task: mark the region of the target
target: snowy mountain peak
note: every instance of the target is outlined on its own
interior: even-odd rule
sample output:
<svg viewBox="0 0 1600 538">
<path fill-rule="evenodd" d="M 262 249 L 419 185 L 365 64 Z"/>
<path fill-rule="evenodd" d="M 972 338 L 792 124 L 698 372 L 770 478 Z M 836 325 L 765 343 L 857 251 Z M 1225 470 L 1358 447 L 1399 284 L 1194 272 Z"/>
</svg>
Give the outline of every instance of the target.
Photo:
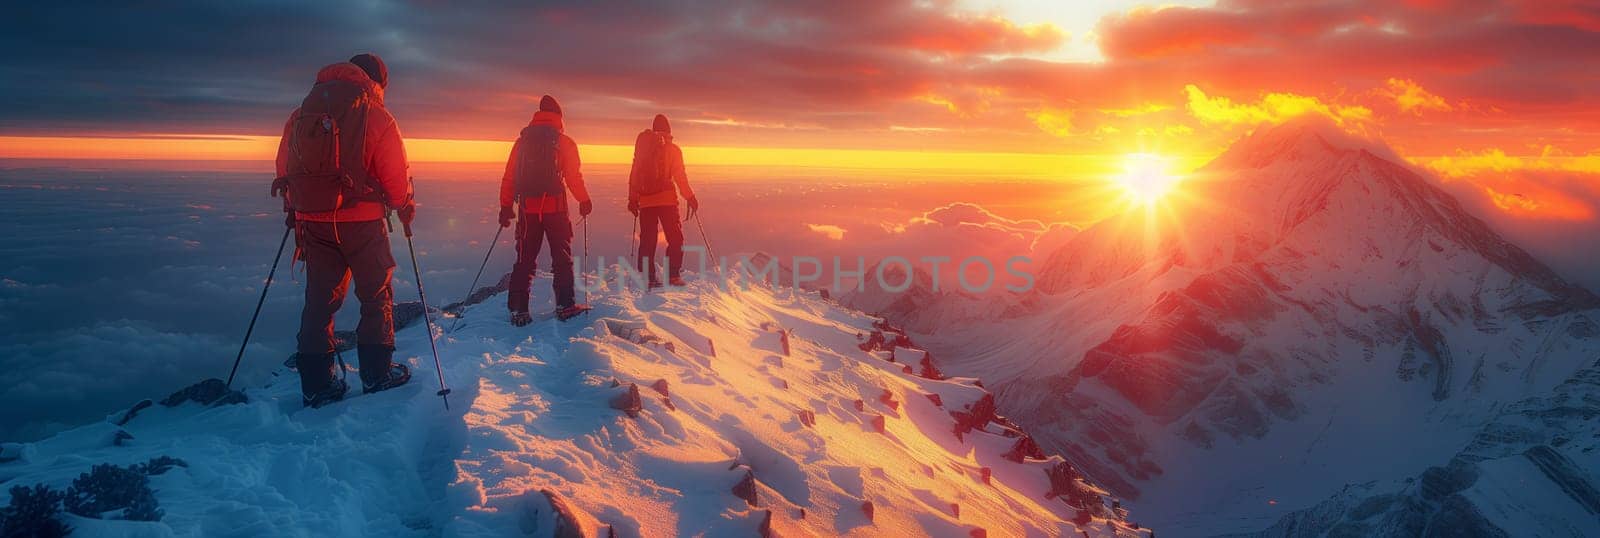
<svg viewBox="0 0 1600 538">
<path fill-rule="evenodd" d="M 1305 117 L 1277 125 L 1262 125 L 1230 146 L 1225 152 L 1203 169 L 1211 171 L 1245 168 L 1262 168 L 1286 162 L 1319 162 L 1343 153 L 1359 153 L 1364 151 L 1380 158 L 1399 161 L 1398 154 L 1382 141 L 1353 134 L 1324 119 L 1313 117 Z"/>
<path fill-rule="evenodd" d="M 1196 534 L 1261 530 L 1292 506 L 1312 506 L 1348 483 L 1420 473 L 1471 441 L 1471 428 L 1491 420 L 1502 406 L 1546 393 L 1600 356 L 1600 301 L 1509 242 L 1381 144 L 1342 134 L 1324 124 L 1299 122 L 1256 130 L 1194 176 L 1162 211 L 1134 211 L 1092 225 L 1048 257 L 1038 275 L 1044 292 L 1028 314 L 927 335 L 946 372 L 982 378 L 995 393 L 997 405 L 1107 486 L 1159 519 L 1163 531 Z M 938 317 L 932 308 L 919 308 L 917 316 Z"/>
<path fill-rule="evenodd" d="M 1502 237 L 1427 178 L 1403 164 L 1383 142 L 1351 135 L 1324 121 L 1305 120 L 1257 129 L 1195 174 L 1165 211 L 1152 214 L 1138 209 L 1096 224 L 1047 257 L 1041 287 L 1052 294 L 1094 288 L 1143 272 L 1146 280 L 1180 269 L 1184 272 L 1167 284 L 1185 283 L 1194 271 L 1213 271 L 1248 261 L 1287 256 L 1323 258 L 1328 266 L 1353 259 L 1400 259 L 1448 250 L 1447 244 L 1471 252 L 1471 258 L 1490 262 L 1539 291 L 1524 295 L 1524 311 L 1549 313 L 1600 306 L 1600 300 L 1587 290 L 1570 283 Z M 1406 282 L 1425 279 L 1424 264 L 1408 264 Z M 1341 260 L 1327 256 L 1342 250 Z M 1448 263 L 1466 263 L 1465 257 Z"/>
</svg>

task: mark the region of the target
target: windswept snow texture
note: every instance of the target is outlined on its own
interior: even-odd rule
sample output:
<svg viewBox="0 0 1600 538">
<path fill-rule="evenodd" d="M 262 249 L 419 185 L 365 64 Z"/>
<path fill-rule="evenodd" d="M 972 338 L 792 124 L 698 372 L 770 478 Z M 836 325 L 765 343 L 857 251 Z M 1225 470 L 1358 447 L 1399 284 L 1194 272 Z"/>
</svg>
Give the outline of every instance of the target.
<svg viewBox="0 0 1600 538">
<path fill-rule="evenodd" d="M 1002 309 L 987 322 L 956 296 L 895 306 L 949 374 L 979 377 L 994 391 L 999 409 L 1039 436 L 1042 445 L 1082 464 L 1087 475 L 1129 500 L 1162 534 L 1198 535 L 1262 530 L 1290 512 L 1317 504 L 1347 485 L 1414 476 L 1451 458 L 1508 404 L 1543 396 L 1600 356 L 1600 299 L 1565 280 L 1466 212 L 1454 199 L 1393 159 L 1385 149 L 1309 123 L 1259 129 L 1195 175 L 1167 211 L 1137 211 L 1098 223 L 1078 234 L 1043 263 L 1039 286 L 1050 295 L 987 308 Z M 1491 470 L 1510 480 L 1521 469 L 1565 469 L 1562 461 L 1537 457 Z M 1579 458 L 1574 468 L 1593 475 L 1595 462 Z"/>
<path fill-rule="evenodd" d="M 987 394 L 968 379 L 932 380 L 904 372 L 905 364 L 859 347 L 876 320 L 813 297 L 761 289 L 722 291 L 708 282 L 692 282 L 690 288 L 657 293 L 597 292 L 589 315 L 564 323 L 546 319 L 526 328 L 509 327 L 500 294 L 468 309 L 454 333 L 437 333 L 453 410 L 443 408 L 421 323 L 399 331 L 397 359 L 410 364 L 415 375 L 407 386 L 315 409 L 301 409 L 295 374 L 281 370 L 265 385 L 248 388 L 249 403 L 214 407 L 150 407 L 122 427 L 133 439 L 113 447 L 116 416 L 33 443 L 8 446 L 0 471 L 5 486 L 41 482 L 60 487 L 97 462 L 129 463 L 167 454 L 190 464 L 151 479 L 166 516 L 160 523 L 73 521 L 97 532 L 181 536 L 551 536 L 556 526 L 552 499 L 567 506 L 585 532 L 623 536 L 755 536 L 770 512 L 770 529 L 783 536 L 972 536 L 978 528 L 993 536 L 1147 536 L 1106 511 L 1080 527 L 1063 497 L 1045 498 L 1052 486 L 1045 470 L 1062 464 L 1060 458 L 1009 460 L 1001 456 L 1017 442 L 991 423 L 958 439 L 951 412 L 967 409 Z M 622 412 L 632 384 L 641 394 L 637 419 Z M 549 304 L 549 282 L 536 280 L 534 304 Z M 918 351 L 899 347 L 893 352 L 908 363 Z"/>
</svg>

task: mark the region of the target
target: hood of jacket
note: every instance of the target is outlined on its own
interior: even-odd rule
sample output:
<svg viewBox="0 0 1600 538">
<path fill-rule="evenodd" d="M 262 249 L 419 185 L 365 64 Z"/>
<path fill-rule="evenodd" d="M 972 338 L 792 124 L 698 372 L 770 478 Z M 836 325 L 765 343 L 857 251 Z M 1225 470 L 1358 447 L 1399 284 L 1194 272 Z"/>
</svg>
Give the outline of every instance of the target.
<svg viewBox="0 0 1600 538">
<path fill-rule="evenodd" d="M 373 96 L 379 105 L 383 105 L 384 88 L 372 80 L 362 68 L 352 63 L 343 62 L 329 65 L 323 68 L 318 72 L 316 82 L 321 83 L 333 81 L 342 81 L 354 83 L 363 86 L 369 94 Z"/>
<path fill-rule="evenodd" d="M 542 110 L 535 112 L 528 126 L 546 125 L 555 127 L 559 131 L 564 131 L 564 127 L 561 113 L 552 112 L 551 111 Z"/>
<path fill-rule="evenodd" d="M 555 130 L 566 132 L 566 126 L 562 124 L 562 114 L 559 112 L 550 112 L 550 110 L 539 110 L 539 112 L 533 112 L 533 120 L 528 121 L 528 126 L 541 125 L 546 125 L 555 126 Z"/>
</svg>

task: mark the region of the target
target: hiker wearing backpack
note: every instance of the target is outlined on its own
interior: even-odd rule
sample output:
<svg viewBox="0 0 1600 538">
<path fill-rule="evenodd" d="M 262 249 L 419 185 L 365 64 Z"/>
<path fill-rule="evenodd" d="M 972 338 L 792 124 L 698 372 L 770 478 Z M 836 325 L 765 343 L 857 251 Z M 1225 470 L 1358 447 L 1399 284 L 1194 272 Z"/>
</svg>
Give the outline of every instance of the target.
<svg viewBox="0 0 1600 538">
<path fill-rule="evenodd" d="M 273 184 L 273 195 L 283 195 L 286 223 L 296 231 L 296 257 L 305 263 L 306 286 L 295 360 L 301 380 L 303 403 L 310 408 L 341 400 L 349 387 L 335 376 L 334 315 L 341 307 L 353 276 L 356 295 L 361 304 L 357 334 L 360 377 L 366 394 L 405 384 L 411 375 L 405 365 L 391 361 L 394 349 L 392 276 L 395 264 L 389 245 L 385 219 L 387 210 L 394 210 L 407 225 L 416 216 L 407 161 L 397 123 L 383 105 L 388 76 L 386 66 L 376 54 L 362 54 L 320 69 L 312 89 L 285 124 L 276 159 L 278 177 Z"/>
<path fill-rule="evenodd" d="M 569 216 L 568 191 L 579 203 L 578 215 L 587 216 L 594 208 L 583 181 L 577 144 L 564 132 L 562 109 L 552 96 L 544 95 L 531 121 L 521 132 L 511 151 L 501 183 L 499 224 L 503 229 L 516 221 L 516 240 L 517 254 L 508 287 L 508 305 L 511 323 L 516 326 L 524 326 L 532 322 L 529 306 L 530 289 L 542 243 L 549 243 L 557 317 L 563 321 L 587 309 L 587 305 L 576 304 L 572 249 L 573 227 Z"/>
<path fill-rule="evenodd" d="M 681 276 L 684 237 L 678 213 L 678 197 L 680 193 L 689 207 L 687 218 L 694 218 L 699 208 L 698 202 L 688 183 L 681 149 L 674 143 L 669 122 L 665 116 L 658 114 L 654 118 L 652 127 L 643 131 L 637 136 L 629 183 L 628 209 L 639 221 L 639 246 L 636 262 L 641 272 L 648 271 L 650 288 L 662 287 L 653 260 L 656 250 L 658 229 L 666 235 L 669 283 L 674 286 L 686 285 Z"/>
</svg>

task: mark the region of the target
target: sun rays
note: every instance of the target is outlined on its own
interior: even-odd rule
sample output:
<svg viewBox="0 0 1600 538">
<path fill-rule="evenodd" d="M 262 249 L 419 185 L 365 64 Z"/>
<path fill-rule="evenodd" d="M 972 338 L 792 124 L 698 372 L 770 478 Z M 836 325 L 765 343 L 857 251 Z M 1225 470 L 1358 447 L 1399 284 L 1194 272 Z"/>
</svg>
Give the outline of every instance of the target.
<svg viewBox="0 0 1600 538">
<path fill-rule="evenodd" d="M 1172 159 L 1153 153 L 1130 153 L 1124 157 L 1123 172 L 1112 178 L 1128 200 L 1135 205 L 1146 206 L 1157 203 L 1174 190 L 1182 180 L 1182 176 L 1174 173 Z"/>
</svg>

